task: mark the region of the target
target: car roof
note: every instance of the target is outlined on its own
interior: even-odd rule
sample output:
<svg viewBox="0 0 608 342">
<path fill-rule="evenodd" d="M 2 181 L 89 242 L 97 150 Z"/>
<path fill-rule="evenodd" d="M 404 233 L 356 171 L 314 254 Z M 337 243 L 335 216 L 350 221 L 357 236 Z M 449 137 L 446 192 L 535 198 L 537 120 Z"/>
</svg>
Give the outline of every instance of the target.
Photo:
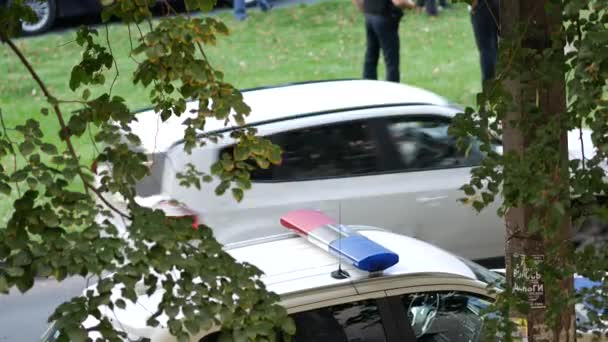
<svg viewBox="0 0 608 342">
<path fill-rule="evenodd" d="M 262 279 L 269 290 L 281 295 L 346 283 L 354 283 L 367 280 L 371 277 L 412 276 L 422 274 L 448 276 L 477 280 L 476 274 L 462 259 L 431 244 L 406 236 L 386 231 L 364 227 L 360 228 L 354 227 L 360 233 L 398 254 L 399 262 L 395 265 L 387 269 L 380 274 L 372 274 L 358 269 L 344 261 L 340 262 L 338 258 L 296 235 L 288 235 L 274 239 L 269 237 L 265 243 L 257 241 L 249 245 L 240 243 L 242 247 L 233 247 L 227 246 L 227 252 L 240 262 L 246 262 L 254 265 L 264 272 Z M 337 270 L 340 263 L 341 268 L 349 273 L 350 277 L 346 279 L 336 279 L 331 276 L 331 272 Z"/>
<path fill-rule="evenodd" d="M 370 80 L 334 80 L 292 84 L 243 91 L 244 101 L 250 106 L 251 112 L 246 119 L 247 124 L 252 125 L 270 121 L 282 120 L 306 114 L 317 114 L 371 107 L 420 104 L 445 106 L 449 104 L 447 100 L 429 91 L 399 83 Z M 198 101 L 188 102 L 186 113 L 178 117 L 174 116 L 162 123 L 159 115 L 155 115 L 153 110 L 142 111 L 136 115 L 138 121 L 131 124 L 132 131 L 142 139 L 142 146 L 147 152 L 158 151 L 164 151 L 183 138 L 184 127 L 182 124 L 186 118 L 195 116 L 189 112 L 198 108 Z M 204 131 L 211 132 L 227 128 L 224 122 L 219 120 L 208 120 Z"/>
</svg>

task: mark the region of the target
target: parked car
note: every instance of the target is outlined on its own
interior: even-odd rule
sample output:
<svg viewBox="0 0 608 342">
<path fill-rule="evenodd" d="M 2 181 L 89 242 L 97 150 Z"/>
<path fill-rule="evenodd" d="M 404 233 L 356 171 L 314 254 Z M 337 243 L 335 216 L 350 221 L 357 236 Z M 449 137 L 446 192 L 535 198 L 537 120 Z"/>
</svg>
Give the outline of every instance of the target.
<svg viewBox="0 0 608 342">
<path fill-rule="evenodd" d="M 277 293 L 296 325 L 295 342 L 346 342 L 483 341 L 484 310 L 493 302 L 496 293 L 500 292 L 505 279 L 502 275 L 420 240 L 369 226 L 345 226 L 321 212 L 312 210 L 297 210 L 284 214 L 279 222 L 291 232 L 225 246 L 226 251 L 238 261 L 254 265 L 264 273 L 261 279 L 269 290 Z M 162 290 L 149 296 L 141 295 L 135 303 L 128 303 L 124 309 L 100 307 L 101 314 L 111 318 L 114 328 L 127 333 L 130 341 L 148 341 L 157 342 L 174 341 L 167 327 L 167 316 L 161 314 L 157 319 L 161 325 L 149 328 L 145 323 L 157 309 L 162 297 Z M 218 342 L 220 327 L 216 326 L 190 337 L 192 342 Z M 53 342 L 57 335 L 56 329 L 52 326 L 43 341 Z M 112 299 L 116 300 L 122 291 L 119 284 L 113 289 Z M 86 327 L 98 325 L 96 318 L 90 317 L 85 323 Z M 89 337 L 94 340 L 100 336 L 92 332 Z M 596 333 L 606 333 L 596 329 Z"/>
<path fill-rule="evenodd" d="M 31 23 L 23 22 L 22 27 L 24 33 L 30 35 L 42 33 L 50 29 L 58 18 L 64 18 L 91 15 L 100 13 L 102 9 L 101 1 L 97 0 L 25 0 L 24 3 L 31 7 L 37 15 L 37 21 Z M 4 0 L 5 3 L 11 0 Z"/>
<path fill-rule="evenodd" d="M 24 33 L 30 35 L 42 33 L 47 31 L 52 28 L 56 20 L 62 18 L 79 17 L 93 15 L 99 15 L 104 7 L 101 4 L 101 0 L 25 0 L 25 3 L 33 9 L 37 15 L 38 20 L 32 23 L 22 22 L 22 28 Z M 219 1 L 228 4 L 232 6 L 232 0 Z M 253 4 L 256 0 L 246 0 L 247 4 Z M 170 2 L 178 2 L 178 0 L 170 0 Z M 4 0 L 5 2 L 11 0 Z M 160 0 L 155 1 L 160 2 Z"/>
<path fill-rule="evenodd" d="M 284 153 L 281 165 L 252 172 L 253 186 L 239 204 L 230 196 L 217 197 L 213 191 L 214 183 L 202 190 L 181 187 L 174 176 L 190 162 L 204 172 L 224 153 L 230 153 L 234 142 L 228 135 L 234 127 L 225 127 L 223 122 L 210 120 L 205 127 L 208 132 L 222 133 L 224 138 L 217 143 L 211 143 L 188 154 L 183 149 L 183 122 L 199 104 L 190 102 L 185 114 L 160 124 L 158 117 L 153 111 L 145 111 L 137 115 L 138 121 L 132 125 L 133 132 L 139 136 L 153 164 L 150 169 L 151 173 L 138 187 L 140 204 L 167 209 L 175 199 L 195 213 L 201 222 L 216 228 L 214 233 L 220 242 L 227 243 L 275 234 L 281 230 L 274 218 L 287 211 L 304 207 L 317 208 L 340 218 L 344 224 L 379 225 L 389 230 L 429 242 L 490 267 L 502 267 L 504 251 L 504 223 L 496 214 L 496 204 L 478 214 L 457 200 L 465 195 L 458 189 L 469 180 L 471 169 L 484 158 L 476 141 L 472 141 L 468 154 L 458 149 L 448 131 L 452 118 L 462 110 L 434 93 L 407 85 L 381 81 L 361 80 L 338 80 L 294 84 L 243 91 L 245 102 L 253 109 L 246 122 L 281 147 Z M 580 157 L 577 131 L 571 135 L 571 158 Z M 587 146 L 591 145 L 589 131 L 584 131 Z"/>
</svg>

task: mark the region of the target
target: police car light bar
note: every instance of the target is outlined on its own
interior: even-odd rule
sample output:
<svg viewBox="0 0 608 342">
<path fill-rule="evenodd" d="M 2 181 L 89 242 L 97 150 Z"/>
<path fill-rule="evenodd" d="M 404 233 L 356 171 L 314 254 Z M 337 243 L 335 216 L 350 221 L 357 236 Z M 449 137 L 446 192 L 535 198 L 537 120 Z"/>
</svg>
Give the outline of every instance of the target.
<svg viewBox="0 0 608 342">
<path fill-rule="evenodd" d="M 283 226 L 293 231 L 324 250 L 342 258 L 346 258 L 350 262 L 357 268 L 369 272 L 382 271 L 396 264 L 399 260 L 399 256 L 395 253 L 344 225 L 338 223 L 320 211 L 310 210 L 295 210 L 288 213 L 281 217 L 280 221 Z"/>
</svg>

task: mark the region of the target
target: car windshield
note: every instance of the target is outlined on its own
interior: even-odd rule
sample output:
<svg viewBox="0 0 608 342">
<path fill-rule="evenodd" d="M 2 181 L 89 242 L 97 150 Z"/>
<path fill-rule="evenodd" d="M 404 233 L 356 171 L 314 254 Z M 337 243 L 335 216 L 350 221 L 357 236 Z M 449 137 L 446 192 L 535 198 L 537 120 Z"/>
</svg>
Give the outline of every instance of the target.
<svg viewBox="0 0 608 342">
<path fill-rule="evenodd" d="M 505 280 L 504 276 L 500 275 L 499 273 L 493 272 L 482 266 L 472 261 L 462 258 L 458 258 L 468 266 L 475 275 L 478 280 L 488 284 L 490 284 L 502 290 L 505 287 L 503 287 Z"/>
</svg>

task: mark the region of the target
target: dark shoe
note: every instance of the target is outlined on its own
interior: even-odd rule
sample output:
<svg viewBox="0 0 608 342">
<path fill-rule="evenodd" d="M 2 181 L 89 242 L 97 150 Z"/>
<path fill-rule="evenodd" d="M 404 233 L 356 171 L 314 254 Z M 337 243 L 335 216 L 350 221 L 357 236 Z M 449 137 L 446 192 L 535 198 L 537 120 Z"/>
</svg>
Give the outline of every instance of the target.
<svg viewBox="0 0 608 342">
<path fill-rule="evenodd" d="M 267 5 L 261 5 L 260 8 L 262 12 L 267 12 L 271 10 L 274 6 L 272 4 L 268 3 Z"/>
</svg>

